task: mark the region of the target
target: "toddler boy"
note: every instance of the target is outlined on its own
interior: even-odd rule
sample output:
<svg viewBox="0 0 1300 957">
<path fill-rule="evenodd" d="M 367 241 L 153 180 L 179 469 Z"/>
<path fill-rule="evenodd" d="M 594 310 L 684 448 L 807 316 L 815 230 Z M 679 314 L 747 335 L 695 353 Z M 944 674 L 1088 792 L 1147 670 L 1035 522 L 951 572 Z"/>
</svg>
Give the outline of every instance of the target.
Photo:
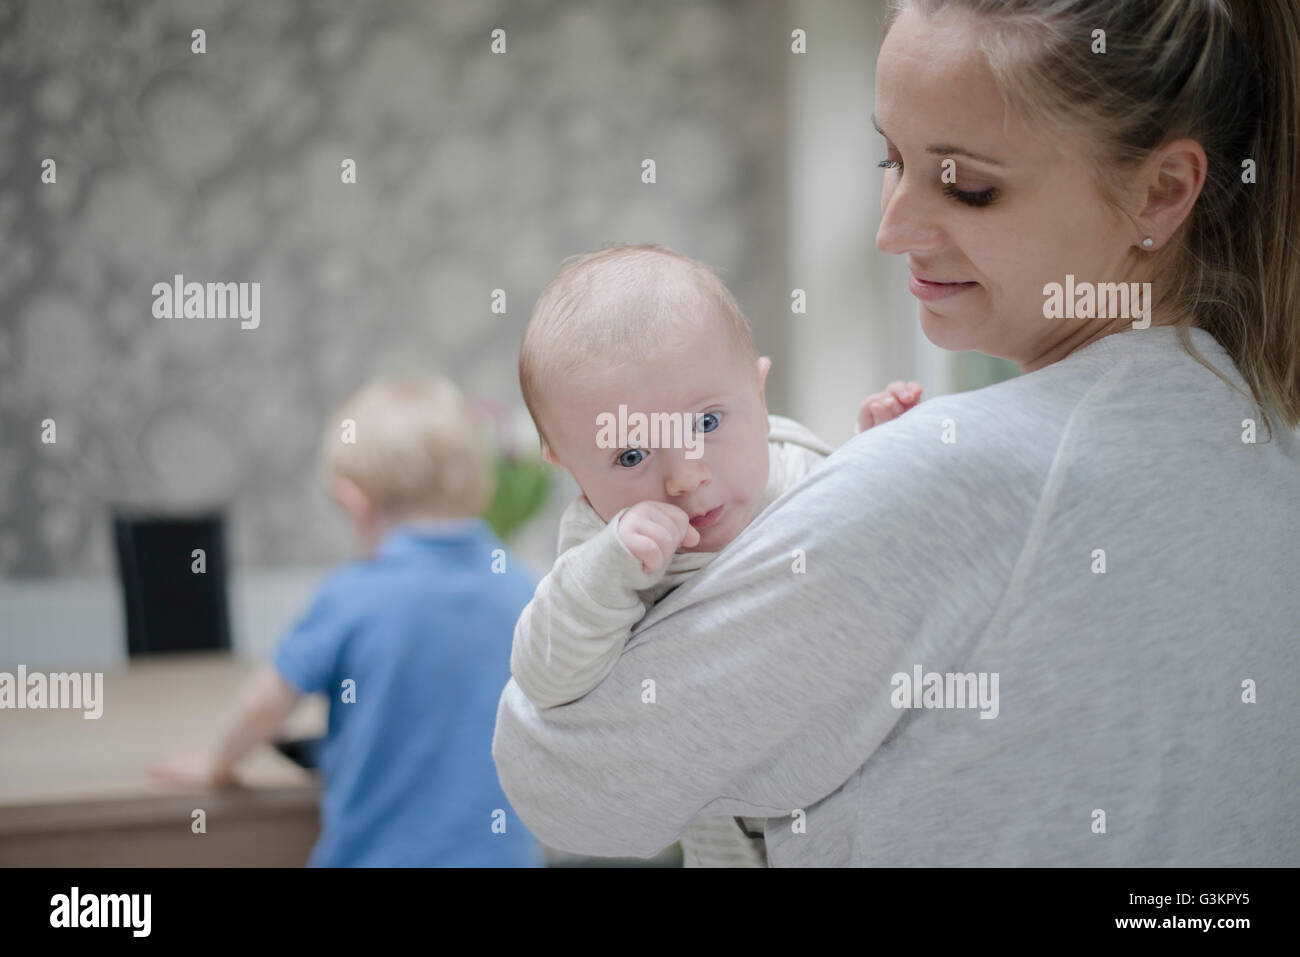
<svg viewBox="0 0 1300 957">
<path fill-rule="evenodd" d="M 233 765 L 256 744 L 269 739 L 303 693 L 324 691 L 330 699 L 328 732 L 321 751 L 321 833 L 307 864 L 318 866 L 541 866 L 541 849 L 505 799 L 490 752 L 497 702 L 507 678 L 508 646 L 515 622 L 536 582 L 510 555 L 480 515 L 495 489 L 490 462 L 472 413 L 462 395 L 445 379 L 379 382 L 358 392 L 330 419 L 325 433 L 324 460 L 332 496 L 349 516 L 366 557 L 343 565 L 322 584 L 306 612 L 249 684 L 230 727 L 215 750 L 176 758 L 154 770 L 161 776 L 207 785 L 230 784 Z"/>
</svg>

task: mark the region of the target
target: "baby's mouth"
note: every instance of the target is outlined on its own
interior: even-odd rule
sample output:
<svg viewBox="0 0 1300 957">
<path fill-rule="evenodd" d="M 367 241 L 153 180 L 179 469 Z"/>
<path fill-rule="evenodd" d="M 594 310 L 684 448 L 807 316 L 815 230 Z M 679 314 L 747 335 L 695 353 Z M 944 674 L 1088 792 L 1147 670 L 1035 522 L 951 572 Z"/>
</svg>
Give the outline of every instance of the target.
<svg viewBox="0 0 1300 957">
<path fill-rule="evenodd" d="M 719 506 L 707 512 L 690 518 L 690 524 L 698 529 L 708 527 L 716 523 L 724 506 Z"/>
</svg>

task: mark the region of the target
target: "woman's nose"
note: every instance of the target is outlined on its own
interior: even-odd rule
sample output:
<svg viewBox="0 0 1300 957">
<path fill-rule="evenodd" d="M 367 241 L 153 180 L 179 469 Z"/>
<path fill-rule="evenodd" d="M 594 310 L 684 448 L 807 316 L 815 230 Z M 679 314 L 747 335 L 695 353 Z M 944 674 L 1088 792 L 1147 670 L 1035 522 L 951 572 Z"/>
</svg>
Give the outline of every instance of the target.
<svg viewBox="0 0 1300 957">
<path fill-rule="evenodd" d="M 942 248 L 945 241 L 943 232 L 936 221 L 936 210 L 925 190 L 925 184 L 901 179 L 886 189 L 882 197 L 882 216 L 876 239 L 877 248 L 882 252 L 897 255 L 915 251 L 934 251 Z"/>
<path fill-rule="evenodd" d="M 688 494 L 710 481 L 711 475 L 709 467 L 704 463 L 703 457 L 695 458 L 687 458 L 684 451 L 677 451 L 673 457 L 665 481 L 665 490 L 670 497 L 676 497 Z"/>
</svg>

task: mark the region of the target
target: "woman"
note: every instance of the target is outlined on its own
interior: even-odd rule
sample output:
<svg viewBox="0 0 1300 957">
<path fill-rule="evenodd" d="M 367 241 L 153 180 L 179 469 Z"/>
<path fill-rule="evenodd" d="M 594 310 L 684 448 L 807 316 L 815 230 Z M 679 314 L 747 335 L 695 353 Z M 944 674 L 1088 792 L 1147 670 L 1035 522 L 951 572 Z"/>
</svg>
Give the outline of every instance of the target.
<svg viewBox="0 0 1300 957">
<path fill-rule="evenodd" d="M 1300 15 L 1292 5 L 1194 0 L 1118 3 L 1107 0 L 911 0 L 893 12 L 878 63 L 876 118 L 889 150 L 878 248 L 907 258 L 926 336 L 940 346 L 1013 358 L 1025 375 L 983 390 L 933 400 L 852 440 L 645 618 L 615 670 L 584 700 L 540 713 L 510 683 L 501 700 L 494 752 L 506 795 L 535 834 L 547 844 L 582 854 L 653 856 L 700 816 L 763 816 L 772 865 L 1278 865 L 1300 861 L 1300 785 L 1297 639 L 1300 617 L 1300 168 L 1294 136 L 1300 121 Z"/>
</svg>

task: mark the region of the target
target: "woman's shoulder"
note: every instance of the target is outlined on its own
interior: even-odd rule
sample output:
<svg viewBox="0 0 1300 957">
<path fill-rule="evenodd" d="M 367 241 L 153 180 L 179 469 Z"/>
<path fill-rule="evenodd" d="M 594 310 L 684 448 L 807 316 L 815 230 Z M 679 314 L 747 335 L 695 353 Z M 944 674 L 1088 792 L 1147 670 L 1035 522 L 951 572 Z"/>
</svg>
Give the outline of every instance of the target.
<svg viewBox="0 0 1300 957">
<path fill-rule="evenodd" d="M 1150 472 L 1153 461 L 1202 463 L 1192 450 L 1208 446 L 1223 451 L 1240 444 L 1242 421 L 1254 413 L 1251 402 L 1185 351 L 1173 327 L 1111 335 L 1045 368 L 980 389 L 928 399 L 896 419 L 852 438 L 825 465 L 857 474 L 853 479 L 879 491 L 882 485 L 931 489 L 931 494 L 969 507 L 991 497 L 1037 501 L 1052 468 L 1068 470 L 1073 481 L 1105 487 L 1135 471 Z M 1193 328 L 1191 341 L 1204 358 L 1235 382 L 1241 381 L 1226 354 L 1206 332 Z"/>
<path fill-rule="evenodd" d="M 828 460 L 828 465 L 841 456 L 854 459 L 869 471 L 901 474 L 948 473 L 957 469 L 966 480 L 1024 471 L 1041 463 L 1062 438 L 1072 414 L 1085 397 L 1093 377 L 1085 376 L 1024 376 L 976 390 L 935 397 L 922 402 L 899 417 L 852 438 Z"/>
<path fill-rule="evenodd" d="M 936 439 L 957 455 L 988 455 L 992 464 L 1021 450 L 1054 446 L 1069 431 L 1073 438 L 1085 438 L 1095 429 L 1121 433 L 1134 427 L 1177 429 L 1215 407 L 1228 419 L 1249 408 L 1242 395 L 1185 351 L 1173 326 L 1111 334 L 1042 369 L 983 388 L 927 400 L 895 420 L 866 433 L 875 438 L 888 436 L 899 443 L 926 445 Z M 1192 347 L 1239 387 L 1242 380 L 1221 346 L 1203 329 L 1189 329 Z"/>
<path fill-rule="evenodd" d="M 977 538 L 1023 524 L 1035 509 L 1069 418 L 1069 402 L 1058 393 L 1045 392 L 1040 402 L 1035 391 L 1007 382 L 986 389 L 928 399 L 891 421 L 854 436 L 829 457 L 813 475 L 820 477 L 827 500 L 866 500 L 873 506 L 864 512 L 876 535 L 894 527 L 933 533 L 952 544 L 968 535 Z"/>
</svg>

